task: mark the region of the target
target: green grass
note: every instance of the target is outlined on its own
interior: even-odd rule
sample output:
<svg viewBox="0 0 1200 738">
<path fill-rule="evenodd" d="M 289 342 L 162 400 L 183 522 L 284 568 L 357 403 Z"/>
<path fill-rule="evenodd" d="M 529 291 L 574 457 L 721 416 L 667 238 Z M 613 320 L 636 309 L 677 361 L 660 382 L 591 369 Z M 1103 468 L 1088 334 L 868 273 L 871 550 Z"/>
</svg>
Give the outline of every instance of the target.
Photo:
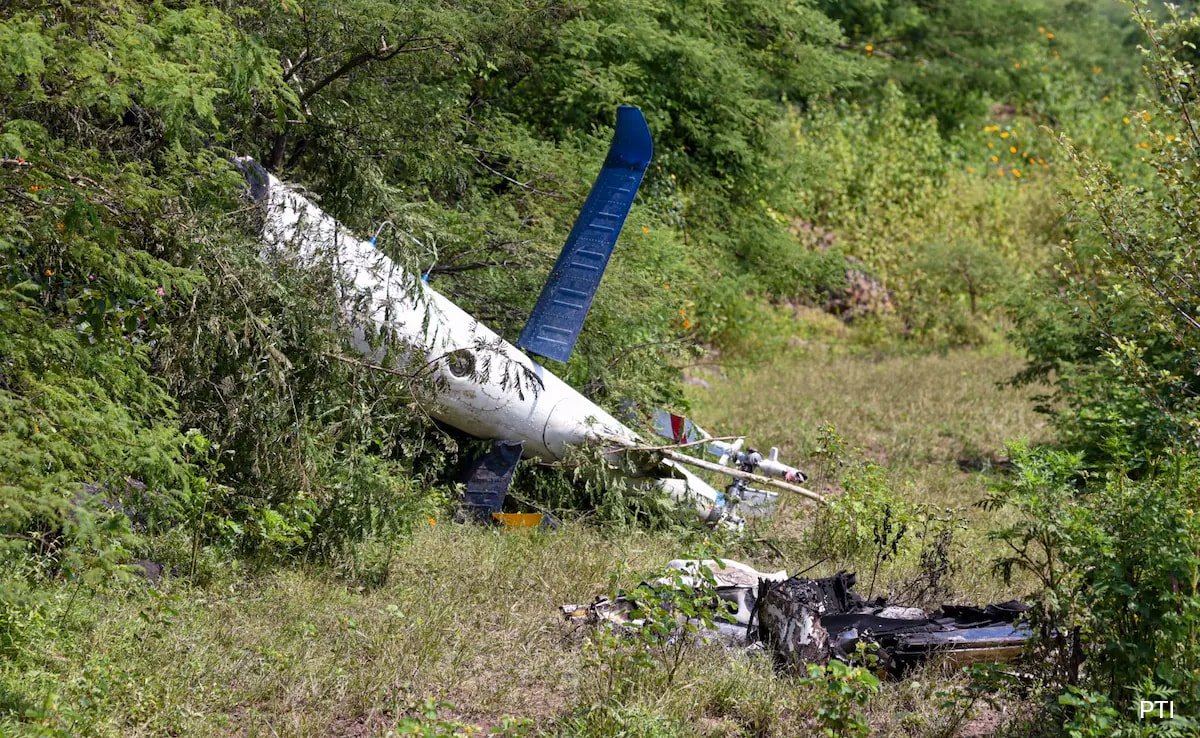
<svg viewBox="0 0 1200 738">
<path fill-rule="evenodd" d="M 803 540 L 810 507 L 793 503 L 740 539 L 600 532 L 574 523 L 555 533 L 490 531 L 438 522 L 401 541 L 368 543 L 331 567 L 280 566 L 251 571 L 215 549 L 205 552 L 198 585 L 167 578 L 157 590 L 140 581 L 90 590 L 55 584 L 46 607 L 36 614 L 25 650 L 0 665 L 0 707 L 26 715 L 20 730 L 28 734 L 126 736 L 175 735 L 283 736 L 386 735 L 426 699 L 445 700 L 444 725 L 500 726 L 506 714 L 534 720 L 527 732 L 576 735 L 810 735 L 817 693 L 773 672 L 767 657 L 709 646 L 695 648 L 669 685 L 660 671 L 622 671 L 635 684 L 616 705 L 600 697 L 612 664 L 596 658 L 585 635 L 561 621 L 559 604 L 584 603 L 607 591 L 614 571 L 623 585 L 704 543 L 763 568 L 804 569 L 817 559 L 812 542 Z M 834 422 L 843 436 L 884 463 L 891 484 L 911 499 L 962 508 L 982 496 L 984 476 L 959 470 L 960 457 L 1000 455 L 1004 439 L 1045 433 L 1023 395 L 995 387 L 1019 366 L 1017 356 L 994 349 L 935 356 L 878 359 L 810 351 L 714 382 L 712 390 L 696 390 L 695 417 L 712 430 L 746 432 L 755 443 L 780 445 L 786 460 L 805 465 L 821 422 Z M 914 680 L 886 686 L 867 709 L 877 735 L 941 735 L 955 712 L 939 711 L 940 694 L 963 680 L 934 666 Z M 1007 599 L 1011 591 L 984 573 L 990 556 L 983 533 L 991 521 L 972 511 L 970 531 L 963 537 L 955 593 L 963 600 Z M 153 557 L 186 566 L 187 542 L 181 538 L 152 541 Z M 912 560 L 884 567 L 875 590 L 887 592 L 914 573 Z M 870 556 L 823 563 L 816 572 L 868 566 Z"/>
</svg>

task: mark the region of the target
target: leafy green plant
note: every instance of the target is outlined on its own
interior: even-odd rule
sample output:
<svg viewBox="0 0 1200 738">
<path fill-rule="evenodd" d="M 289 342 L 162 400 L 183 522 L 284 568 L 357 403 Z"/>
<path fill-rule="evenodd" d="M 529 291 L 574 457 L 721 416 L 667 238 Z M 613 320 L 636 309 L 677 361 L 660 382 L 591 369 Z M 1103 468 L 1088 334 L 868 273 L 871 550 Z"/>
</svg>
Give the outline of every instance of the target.
<svg viewBox="0 0 1200 738">
<path fill-rule="evenodd" d="M 1033 616 L 1049 684 L 1058 689 L 1086 684 L 1103 691 L 1115 703 L 1123 703 L 1148 690 L 1145 682 L 1174 691 L 1184 714 L 1198 699 L 1194 675 L 1200 666 L 1200 528 L 1194 514 L 1199 486 L 1195 470 L 1180 464 L 1172 472 L 1135 481 L 1116 473 L 1084 487 L 1077 485 L 1081 456 L 1052 451 L 1034 452 L 1013 448 L 1018 473 L 993 496 L 993 504 L 1010 504 L 1019 520 L 992 535 L 1009 549 L 996 563 L 1008 579 L 1018 570 L 1036 578 L 1039 587 Z M 1085 659 L 1093 665 L 1085 674 L 1079 670 Z"/>
<path fill-rule="evenodd" d="M 870 734 L 870 726 L 860 710 L 880 689 L 880 679 L 865 665 L 850 665 L 838 660 L 832 660 L 826 665 L 810 664 L 806 676 L 800 679 L 800 683 L 813 689 L 815 693 L 813 713 L 821 735 L 830 738 L 854 737 L 865 738 Z M 874 656 L 860 648 L 859 659 L 868 664 Z"/>
<path fill-rule="evenodd" d="M 828 502 L 817 511 L 815 523 L 808 535 L 808 543 L 814 550 L 837 560 L 845 560 L 874 545 L 877 551 L 875 572 L 884 559 L 895 557 L 913 519 L 911 507 L 894 492 L 883 468 L 849 449 L 831 426 L 823 426 L 817 452 L 827 467 L 826 473 L 837 475 L 842 491 L 828 497 Z"/>
<path fill-rule="evenodd" d="M 410 736 L 414 738 L 470 738 L 474 736 L 492 736 L 498 738 L 520 738 L 531 735 L 532 721 L 512 717 L 507 715 L 503 716 L 496 727 L 485 732 L 482 728 L 451 718 L 443 717 L 442 712 L 455 708 L 452 703 L 428 698 L 421 702 L 410 705 L 406 711 L 409 715 L 400 719 L 386 735 L 390 738 L 394 736 Z"/>
<path fill-rule="evenodd" d="M 588 725 L 600 735 L 618 734 L 622 707 L 635 702 L 641 693 L 654 694 L 671 688 L 681 667 L 700 645 L 703 631 L 712 630 L 718 622 L 734 622 L 726 602 L 717 597 L 715 575 L 708 567 L 700 566 L 686 572 L 669 569 L 649 575 L 633 589 L 621 593 L 615 587 L 621 572 L 612 573 L 613 599 L 622 594 L 632 604 L 627 625 L 612 625 L 603 621 L 590 633 L 585 649 L 588 672 L 596 683 L 596 699 L 587 712 Z"/>
</svg>

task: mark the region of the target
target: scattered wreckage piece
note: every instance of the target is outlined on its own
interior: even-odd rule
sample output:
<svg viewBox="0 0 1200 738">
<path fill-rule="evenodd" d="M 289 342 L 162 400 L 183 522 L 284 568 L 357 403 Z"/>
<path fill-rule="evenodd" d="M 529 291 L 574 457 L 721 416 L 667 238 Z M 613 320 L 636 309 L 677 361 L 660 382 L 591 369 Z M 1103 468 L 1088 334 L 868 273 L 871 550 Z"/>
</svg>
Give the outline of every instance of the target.
<svg viewBox="0 0 1200 738">
<path fill-rule="evenodd" d="M 737 561 L 691 560 L 672 560 L 667 567 L 695 577 L 699 566 L 709 567 L 714 576 L 716 593 L 734 615 L 734 623 L 718 623 L 715 629 L 701 634 L 737 647 L 768 648 L 783 671 L 803 674 L 808 664 L 823 664 L 832 659 L 851 661 L 857 656 L 859 644 L 875 645 L 880 664 L 892 677 L 901 677 L 934 657 L 959 668 L 979 662 L 1010 663 L 1019 659 L 1034 631 L 1020 618 L 1030 607 L 1016 600 L 982 607 L 947 605 L 933 612 L 911 607 L 889 606 L 882 598 L 869 603 L 853 591 L 856 575 L 843 572 L 824 578 L 788 578 L 785 571 L 765 574 Z M 599 597 L 590 605 L 563 605 L 563 614 L 571 622 L 634 628 L 641 627 L 639 603 L 624 594 L 614 598 Z M 662 577 L 646 584 L 659 585 L 673 581 Z M 699 578 L 689 578 L 682 583 L 695 584 Z"/>
<path fill-rule="evenodd" d="M 716 620 L 714 630 L 701 632 L 706 637 L 711 637 L 733 646 L 746 646 L 748 629 L 756 609 L 759 583 L 764 581 L 781 582 L 787 579 L 786 570 L 770 573 L 759 571 L 748 565 L 731 560 L 695 559 L 676 559 L 667 563 L 667 570 L 680 572 L 679 584 L 696 587 L 707 581 L 714 587 L 716 596 L 723 602 L 733 622 Z M 642 604 L 624 593 L 614 598 L 599 596 L 589 605 L 566 604 L 561 607 L 564 617 L 570 622 L 595 626 L 602 625 L 635 628 L 641 627 L 645 622 L 637 616 Z M 666 576 L 642 583 L 653 586 L 673 585 L 676 578 Z M 711 572 L 711 578 L 700 573 L 701 567 Z"/>
<path fill-rule="evenodd" d="M 771 647 L 781 665 L 790 670 L 802 670 L 808 663 L 823 663 L 830 658 L 852 660 L 860 643 L 877 645 L 880 662 L 892 676 L 900 676 L 936 656 L 958 667 L 980 662 L 1007 663 L 1019 658 L 1033 632 L 1019 617 L 1030 608 L 1017 600 L 980 607 L 948 605 L 930 613 L 916 608 L 888 606 L 882 599 L 869 603 L 853 592 L 855 575 L 842 572 L 823 579 L 791 579 L 777 584 L 765 582 L 760 585 L 757 632 L 753 635 Z"/>
</svg>

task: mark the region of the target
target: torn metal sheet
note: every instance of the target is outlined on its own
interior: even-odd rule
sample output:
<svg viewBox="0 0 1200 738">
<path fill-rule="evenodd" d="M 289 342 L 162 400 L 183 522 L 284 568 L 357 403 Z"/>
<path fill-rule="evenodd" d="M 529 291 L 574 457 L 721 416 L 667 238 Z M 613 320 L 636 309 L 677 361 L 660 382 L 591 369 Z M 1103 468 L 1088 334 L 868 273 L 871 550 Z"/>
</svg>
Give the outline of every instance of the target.
<svg viewBox="0 0 1200 738">
<path fill-rule="evenodd" d="M 935 611 L 886 604 L 882 599 L 868 602 L 853 591 L 856 575 L 844 572 L 826 578 L 788 578 L 785 572 L 765 573 L 736 561 L 682 559 L 669 562 L 668 568 L 686 573 L 681 582 L 690 586 L 700 585 L 699 567 L 712 570 L 718 596 L 736 608 L 736 623 L 722 623 L 705 634 L 733 646 L 769 648 L 782 668 L 802 674 L 809 663 L 823 664 L 831 659 L 854 660 L 860 643 L 876 646 L 880 662 L 892 676 L 902 676 L 934 656 L 958 667 L 980 662 L 1007 663 L 1018 660 L 1034 633 L 1021 617 L 1030 607 L 1016 600 L 982 607 L 946 605 Z M 562 612 L 569 621 L 594 625 L 603 623 L 628 628 L 640 628 L 644 623 L 633 616 L 639 606 L 624 594 L 614 598 L 599 597 L 591 605 L 563 605 Z M 655 585 L 670 584 L 676 580 L 664 577 L 648 583 Z"/>
<path fill-rule="evenodd" d="M 783 667 L 799 671 L 809 663 L 823 663 L 832 658 L 851 660 L 862 643 L 877 646 L 880 661 L 893 676 L 901 676 L 933 657 L 943 657 L 954 666 L 982 662 L 1007 663 L 1019 658 L 1033 633 L 1021 617 L 1030 607 L 1015 600 L 984 607 L 946 605 L 932 613 L 915 608 L 889 606 L 883 601 L 867 602 L 853 592 L 855 575 L 842 572 L 824 579 L 792 579 L 776 584 L 764 583 L 760 589 L 756 636 L 770 647 Z"/>
</svg>

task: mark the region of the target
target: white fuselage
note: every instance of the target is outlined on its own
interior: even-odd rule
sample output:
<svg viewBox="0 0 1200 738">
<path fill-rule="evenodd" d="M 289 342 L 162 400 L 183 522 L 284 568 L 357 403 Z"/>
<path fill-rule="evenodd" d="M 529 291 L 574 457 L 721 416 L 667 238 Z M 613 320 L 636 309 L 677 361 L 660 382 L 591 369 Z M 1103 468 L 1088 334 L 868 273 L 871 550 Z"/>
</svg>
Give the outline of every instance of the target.
<svg viewBox="0 0 1200 738">
<path fill-rule="evenodd" d="M 640 442 L 634 432 L 375 248 L 372 242 L 357 237 L 303 196 L 270 175 L 263 240 L 268 252 L 290 254 L 307 266 L 327 265 L 348 285 L 341 301 L 356 325 L 374 325 L 384 337 L 383 345 L 403 344 L 407 365 L 423 361 L 430 380 L 422 394 L 430 415 L 475 437 L 524 442 L 524 455 L 551 461 L 562 460 L 570 447 L 597 444 L 612 447 Z M 705 519 L 712 515 L 723 499 L 715 489 L 683 468 L 667 460 L 670 477 L 653 480 L 677 498 L 691 500 Z M 359 348 L 369 355 L 378 352 L 364 340 Z"/>
</svg>

